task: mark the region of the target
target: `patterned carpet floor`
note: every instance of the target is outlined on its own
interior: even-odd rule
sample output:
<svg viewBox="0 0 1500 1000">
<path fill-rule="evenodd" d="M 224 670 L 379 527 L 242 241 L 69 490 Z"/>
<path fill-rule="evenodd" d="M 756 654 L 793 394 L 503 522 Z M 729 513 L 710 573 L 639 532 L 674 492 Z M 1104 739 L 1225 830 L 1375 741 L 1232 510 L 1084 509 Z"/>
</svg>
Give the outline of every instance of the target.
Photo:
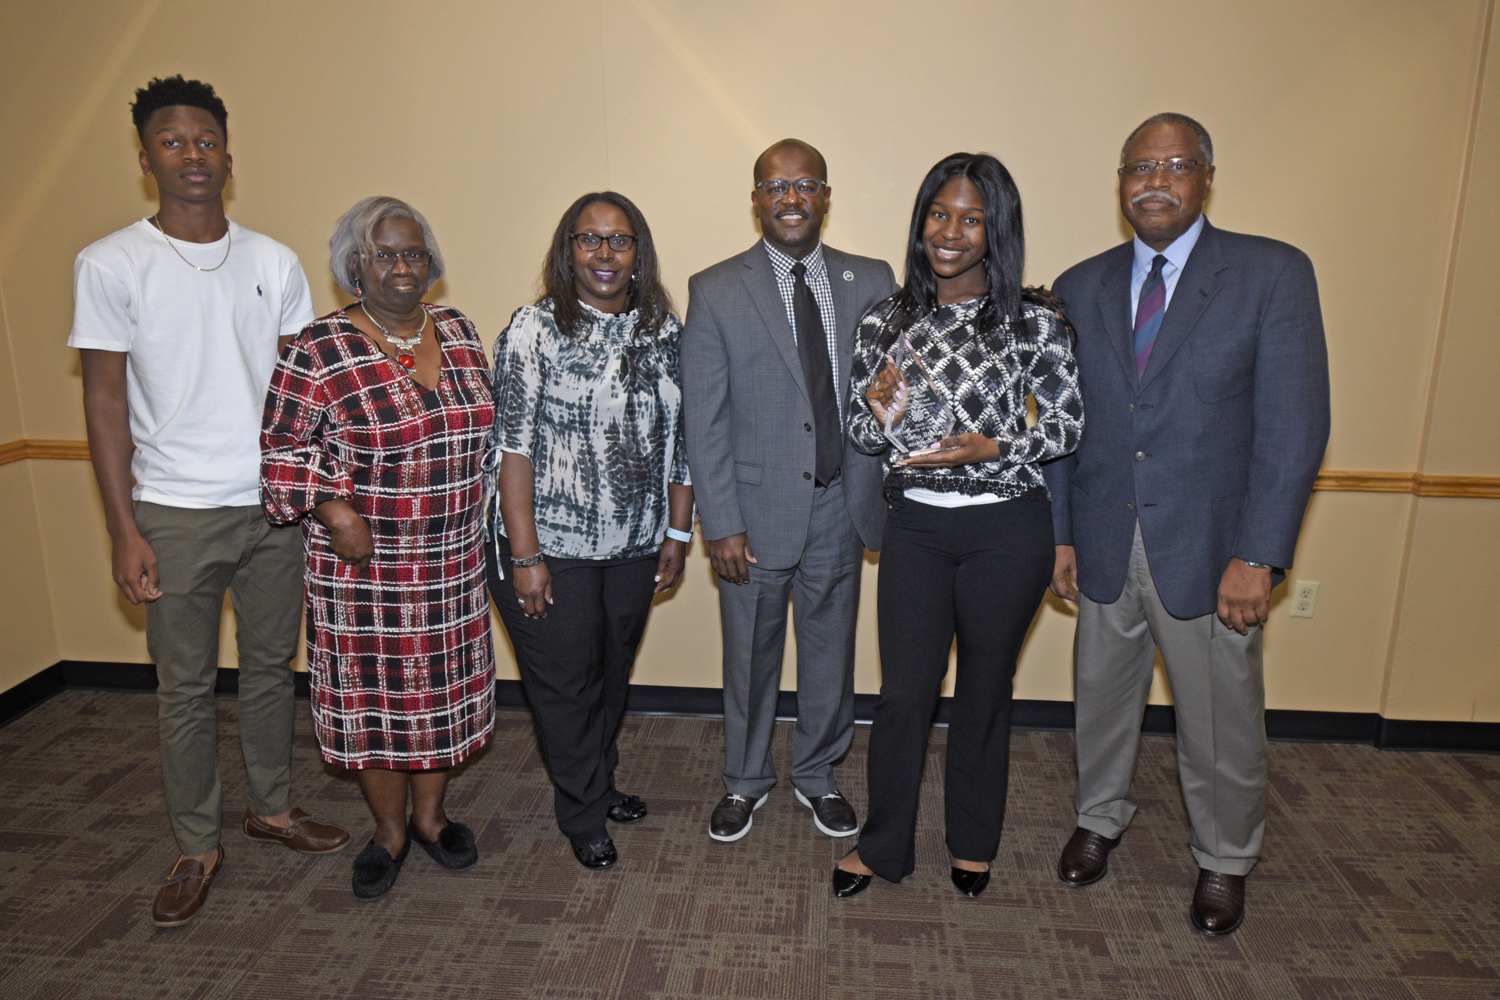
<svg viewBox="0 0 1500 1000">
<path fill-rule="evenodd" d="M 206 907 L 189 926 L 161 931 L 149 921 L 151 896 L 176 855 L 163 812 L 154 695 L 67 691 L 0 730 L 0 793 L 10 805 L 0 820 L 0 999 L 85 998 L 598 998 L 954 998 L 1412 1000 L 1500 999 L 1500 756 L 1378 751 L 1367 746 L 1273 743 L 1266 856 L 1250 880 L 1247 924 L 1229 939 L 1203 939 L 1185 917 L 1194 881 L 1171 738 L 1145 737 L 1136 780 L 1141 811 L 1099 885 L 1074 891 L 1055 880 L 1055 856 L 1071 829 L 1072 735 L 1016 732 L 1009 817 L 991 888 L 975 901 L 951 888 L 940 825 L 942 729 L 934 730 L 922 802 L 916 875 L 840 903 L 828 891 L 829 868 L 850 845 L 819 836 L 783 781 L 740 843 L 712 843 L 704 828 L 721 788 L 722 726 L 716 719 L 628 717 L 622 733 L 621 787 L 649 799 L 650 817 L 615 832 L 622 863 L 601 874 L 580 869 L 551 819 L 551 792 L 526 713 L 501 712 L 493 744 L 451 782 L 448 810 L 477 830 L 482 861 L 469 873 L 448 873 L 414 851 L 391 895 L 362 904 L 348 890 L 352 857 L 373 828 L 355 785 L 319 763 L 305 701 L 298 703 L 293 802 L 353 829 L 356 846 L 335 857 L 307 857 L 244 839 L 236 822 L 246 803 L 234 700 L 219 699 L 220 755 L 225 787 L 226 863 Z M 839 780 L 863 816 L 866 727 L 860 726 Z M 777 726 L 778 766 L 790 758 L 791 726 Z"/>
</svg>

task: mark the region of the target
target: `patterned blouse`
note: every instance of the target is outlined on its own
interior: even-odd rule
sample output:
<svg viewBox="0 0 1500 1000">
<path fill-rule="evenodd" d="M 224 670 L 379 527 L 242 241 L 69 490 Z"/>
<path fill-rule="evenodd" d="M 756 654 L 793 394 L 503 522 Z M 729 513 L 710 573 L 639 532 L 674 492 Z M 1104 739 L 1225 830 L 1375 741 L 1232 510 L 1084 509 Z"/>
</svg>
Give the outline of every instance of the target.
<svg viewBox="0 0 1500 1000">
<path fill-rule="evenodd" d="M 495 346 L 493 382 L 497 404 L 488 482 L 493 532 L 505 534 L 497 497 L 500 451 L 527 456 L 535 471 L 534 512 L 541 552 L 553 557 L 590 559 L 646 556 L 660 550 L 668 523 L 668 484 L 690 484 L 684 441 L 679 353 L 681 323 L 669 314 L 654 337 L 638 342 L 632 336 L 638 313 L 607 314 L 582 304 L 591 325 L 586 335 L 575 341 L 557 329 L 549 299 L 518 309 Z"/>
<path fill-rule="evenodd" d="M 1081 436 L 1083 416 L 1076 361 L 1063 325 L 1048 308 L 1029 302 L 1023 303 L 1026 336 L 1007 330 L 978 337 L 972 323 L 983 302 L 981 298 L 939 307 L 910 326 L 902 341 L 921 358 L 929 375 L 946 396 L 956 421 L 951 433 L 945 435 L 946 418 L 915 361 L 908 358 L 903 366 L 912 399 L 904 418 L 892 432 L 911 448 L 922 448 L 946 436 L 970 432 L 992 438 L 999 444 L 1000 461 L 951 467 L 893 468 L 888 455 L 884 463 L 886 496 L 911 488 L 972 495 L 991 493 L 1009 499 L 1028 494 L 1046 496 L 1046 487 L 1038 463 L 1075 451 Z M 864 396 L 885 363 L 888 321 L 895 304 L 889 298 L 873 307 L 860 322 L 851 372 L 851 438 L 856 448 L 867 454 L 881 454 L 891 447 L 881 422 L 872 415 Z M 1035 398 L 1038 414 L 1036 426 L 1027 428 L 1027 395 Z"/>
</svg>

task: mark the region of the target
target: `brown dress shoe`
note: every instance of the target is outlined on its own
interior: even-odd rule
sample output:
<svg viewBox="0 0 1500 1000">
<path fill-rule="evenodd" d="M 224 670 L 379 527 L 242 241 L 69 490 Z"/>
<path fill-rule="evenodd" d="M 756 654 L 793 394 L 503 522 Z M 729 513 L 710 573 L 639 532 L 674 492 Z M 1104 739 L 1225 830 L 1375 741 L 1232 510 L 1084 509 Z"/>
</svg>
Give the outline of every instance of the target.
<svg viewBox="0 0 1500 1000">
<path fill-rule="evenodd" d="M 1245 900 L 1245 876 L 1227 874 L 1201 869 L 1191 909 L 1191 919 L 1195 928 L 1206 935 L 1217 936 L 1230 934 L 1243 923 Z"/>
<path fill-rule="evenodd" d="M 296 807 L 289 813 L 290 823 L 287 828 L 279 828 L 266 823 L 247 808 L 243 823 L 243 831 L 246 837 L 256 841 L 280 843 L 298 852 L 316 855 L 340 852 L 349 842 L 350 836 L 346 830 L 315 817 Z"/>
<path fill-rule="evenodd" d="M 205 901 L 212 881 L 222 867 L 225 854 L 221 845 L 212 868 L 206 871 L 201 861 L 183 858 L 173 867 L 164 886 L 157 892 L 152 909 L 152 920 L 159 927 L 171 927 L 185 924 L 194 917 Z"/>
<path fill-rule="evenodd" d="M 1107 872 L 1107 858 L 1109 853 L 1119 842 L 1119 838 L 1110 839 L 1092 831 L 1079 827 L 1074 832 L 1062 851 L 1057 868 L 1059 879 L 1069 886 L 1080 887 L 1089 885 L 1102 879 Z"/>
</svg>

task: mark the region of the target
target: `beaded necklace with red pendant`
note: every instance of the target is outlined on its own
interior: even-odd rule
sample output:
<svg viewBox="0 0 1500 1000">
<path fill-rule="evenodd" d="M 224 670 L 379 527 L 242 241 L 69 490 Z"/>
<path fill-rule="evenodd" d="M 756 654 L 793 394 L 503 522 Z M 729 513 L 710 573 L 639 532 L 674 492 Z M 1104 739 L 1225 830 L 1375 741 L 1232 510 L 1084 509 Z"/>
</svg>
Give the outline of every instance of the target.
<svg viewBox="0 0 1500 1000">
<path fill-rule="evenodd" d="M 405 337 L 394 335 L 372 315 L 363 300 L 359 305 L 365 314 L 380 330 L 387 341 L 397 347 L 398 353 L 396 360 L 403 368 L 409 371 L 414 369 L 416 361 L 413 348 L 420 344 L 427 320 L 427 312 L 423 307 L 421 324 L 413 334 Z"/>
</svg>

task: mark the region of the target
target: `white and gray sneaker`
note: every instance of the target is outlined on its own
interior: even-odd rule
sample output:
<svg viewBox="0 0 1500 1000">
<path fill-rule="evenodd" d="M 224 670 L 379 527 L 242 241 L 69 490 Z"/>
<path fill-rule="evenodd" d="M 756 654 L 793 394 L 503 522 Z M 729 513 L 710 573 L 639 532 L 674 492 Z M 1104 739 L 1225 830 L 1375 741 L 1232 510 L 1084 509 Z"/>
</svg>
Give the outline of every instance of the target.
<svg viewBox="0 0 1500 1000">
<path fill-rule="evenodd" d="M 726 794 L 714 808 L 709 825 L 709 835 L 714 840 L 722 842 L 736 841 L 747 834 L 753 823 L 752 814 L 767 801 L 769 792 L 754 801 L 746 796 L 734 794 Z"/>
<path fill-rule="evenodd" d="M 860 825 L 852 805 L 837 791 L 811 799 L 799 790 L 795 790 L 796 800 L 812 811 L 815 825 L 819 831 L 828 836 L 838 838 L 849 837 L 858 833 Z"/>
</svg>

